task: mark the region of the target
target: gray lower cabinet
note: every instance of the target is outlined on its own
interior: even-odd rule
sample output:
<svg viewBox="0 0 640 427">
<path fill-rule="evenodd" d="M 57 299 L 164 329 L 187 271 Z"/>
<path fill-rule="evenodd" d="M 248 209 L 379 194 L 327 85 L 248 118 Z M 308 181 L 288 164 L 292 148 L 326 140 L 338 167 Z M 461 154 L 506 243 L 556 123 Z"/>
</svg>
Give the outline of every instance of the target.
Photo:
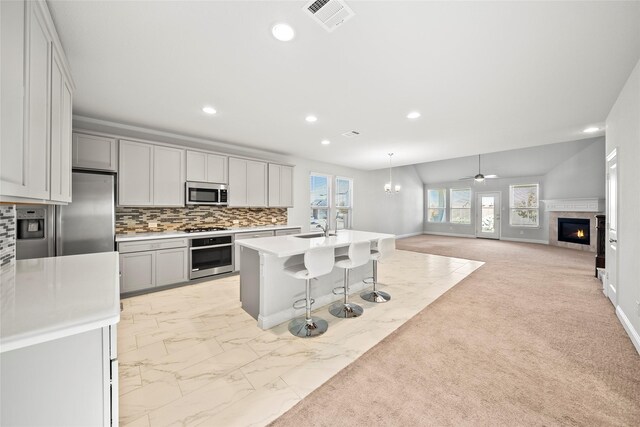
<svg viewBox="0 0 640 427">
<path fill-rule="evenodd" d="M 258 238 L 263 237 L 270 237 L 274 236 L 274 231 L 270 231 L 248 232 L 240 233 L 236 233 L 234 239 L 236 241 L 246 239 Z M 234 245 L 234 271 L 239 271 L 241 262 L 240 261 L 240 255 L 241 247 L 238 245 Z"/>
<path fill-rule="evenodd" d="M 187 239 L 163 239 L 161 240 L 148 240 L 136 242 L 119 243 L 118 248 L 120 255 L 121 293 L 135 292 L 162 286 L 183 283 L 188 281 L 188 267 L 189 259 L 188 254 Z"/>
</svg>

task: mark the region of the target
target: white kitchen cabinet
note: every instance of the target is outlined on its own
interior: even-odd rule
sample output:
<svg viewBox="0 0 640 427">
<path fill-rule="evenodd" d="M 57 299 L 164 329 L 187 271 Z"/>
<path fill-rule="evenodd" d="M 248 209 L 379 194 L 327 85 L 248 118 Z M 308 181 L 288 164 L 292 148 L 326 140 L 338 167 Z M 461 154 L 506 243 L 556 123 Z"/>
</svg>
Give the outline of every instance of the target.
<svg viewBox="0 0 640 427">
<path fill-rule="evenodd" d="M 51 93 L 51 172 L 50 176 L 51 184 L 51 191 L 50 200 L 60 202 L 71 202 L 71 175 L 72 171 L 71 164 L 72 124 L 72 93 L 69 76 L 63 63 L 61 54 L 54 44 L 52 51 L 52 73 L 51 80 L 52 84 Z"/>
<path fill-rule="evenodd" d="M 229 207 L 263 207 L 267 206 L 267 163 L 255 161 L 245 159 L 229 158 Z"/>
<path fill-rule="evenodd" d="M 121 293 L 135 292 L 156 287 L 187 282 L 189 278 L 189 268 L 188 239 L 168 239 L 148 240 L 118 243 L 118 249 L 120 256 L 121 288 Z"/>
<path fill-rule="evenodd" d="M 187 150 L 187 181 L 193 181 L 215 183 L 224 184 L 228 183 L 228 174 L 227 170 L 228 158 L 224 156 L 202 152 Z"/>
<path fill-rule="evenodd" d="M 274 236 L 274 231 L 270 231 L 247 232 L 240 233 L 236 233 L 234 237 L 234 241 L 264 237 L 270 237 Z M 234 244 L 234 271 L 240 271 L 240 254 L 241 248 L 238 244 Z"/>
<path fill-rule="evenodd" d="M 117 142 L 115 138 L 112 138 L 81 133 L 73 133 L 72 144 L 72 166 L 75 168 L 106 171 L 117 172 Z"/>
<path fill-rule="evenodd" d="M 269 163 L 268 184 L 268 207 L 293 207 L 293 168 L 289 166 L 275 164 Z"/>
<path fill-rule="evenodd" d="M 189 280 L 188 271 L 189 264 L 188 249 L 186 248 L 177 248 L 171 249 L 160 250 L 156 252 L 156 286 L 160 286 L 186 282 Z"/>
<path fill-rule="evenodd" d="M 71 165 L 69 160 L 71 138 L 70 127 L 73 86 L 62 48 L 45 1 L 13 1 L 1 3 L 1 35 L 2 57 L 0 74 L 2 78 L 2 126 L 0 144 L 0 201 L 70 202 Z"/>
<path fill-rule="evenodd" d="M 156 251 L 143 252 L 120 254 L 121 291 L 121 293 L 131 292 L 154 287 L 156 282 L 155 274 L 156 274 Z"/>
<path fill-rule="evenodd" d="M 153 206 L 184 206 L 185 202 L 185 163 L 184 159 L 185 151 L 180 149 L 161 146 L 153 146 Z"/>
<path fill-rule="evenodd" d="M 130 141 L 121 140 L 119 147 L 119 156 L 118 195 L 119 205 L 124 206 L 152 206 L 154 193 L 153 188 L 153 181 L 154 177 L 153 168 L 153 145 L 149 144 Z"/>
<path fill-rule="evenodd" d="M 120 140 L 119 151 L 119 173 L 118 177 L 119 199 L 119 206 L 184 206 L 185 163 L 184 158 L 185 150 L 166 146 L 124 140 Z"/>
</svg>

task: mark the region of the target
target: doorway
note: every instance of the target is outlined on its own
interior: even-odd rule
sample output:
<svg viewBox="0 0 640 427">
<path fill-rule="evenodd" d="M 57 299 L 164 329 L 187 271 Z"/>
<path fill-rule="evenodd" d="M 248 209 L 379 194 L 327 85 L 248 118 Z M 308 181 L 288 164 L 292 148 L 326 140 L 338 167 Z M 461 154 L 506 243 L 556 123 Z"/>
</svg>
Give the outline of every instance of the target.
<svg viewBox="0 0 640 427">
<path fill-rule="evenodd" d="M 476 237 L 481 238 L 500 239 L 500 213 L 501 205 L 500 200 L 501 196 L 501 192 L 485 192 L 481 193 L 476 193 Z"/>
<path fill-rule="evenodd" d="M 606 278 L 604 286 L 604 291 L 615 307 L 617 304 L 617 267 L 618 263 L 617 256 L 617 227 L 618 187 L 617 183 L 619 174 L 618 170 L 617 155 L 617 149 L 614 149 L 607 157 L 607 171 L 606 218 L 606 229 L 607 233 L 606 240 L 606 253 L 605 260 Z"/>
</svg>

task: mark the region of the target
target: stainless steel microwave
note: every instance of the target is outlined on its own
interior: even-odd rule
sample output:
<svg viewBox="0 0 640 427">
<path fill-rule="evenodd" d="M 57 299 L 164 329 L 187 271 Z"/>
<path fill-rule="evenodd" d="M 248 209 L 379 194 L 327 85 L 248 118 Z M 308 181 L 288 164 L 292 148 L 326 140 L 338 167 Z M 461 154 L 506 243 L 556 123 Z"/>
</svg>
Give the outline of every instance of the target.
<svg viewBox="0 0 640 427">
<path fill-rule="evenodd" d="M 186 184 L 186 190 L 185 199 L 187 205 L 207 205 L 226 206 L 228 203 L 228 187 L 224 184 L 218 184 L 188 181 Z"/>
</svg>

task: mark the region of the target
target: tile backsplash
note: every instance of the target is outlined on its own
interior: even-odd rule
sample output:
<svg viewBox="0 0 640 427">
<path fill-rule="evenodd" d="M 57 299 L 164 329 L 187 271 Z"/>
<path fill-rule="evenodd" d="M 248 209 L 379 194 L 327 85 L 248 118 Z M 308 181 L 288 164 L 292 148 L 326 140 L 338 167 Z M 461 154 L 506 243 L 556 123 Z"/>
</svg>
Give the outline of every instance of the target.
<svg viewBox="0 0 640 427">
<path fill-rule="evenodd" d="M 0 205 L 0 265 L 5 266 L 15 259 L 16 224 L 15 213 L 15 205 Z"/>
<path fill-rule="evenodd" d="M 200 205 L 172 208 L 144 208 L 116 207 L 116 233 L 121 234 L 125 233 L 182 230 L 189 227 L 204 226 L 241 227 L 271 225 L 287 225 L 287 208 L 228 208 Z M 150 222 L 158 223 L 156 228 L 149 227 Z M 239 224 L 234 224 L 233 220 L 238 220 Z"/>
</svg>

